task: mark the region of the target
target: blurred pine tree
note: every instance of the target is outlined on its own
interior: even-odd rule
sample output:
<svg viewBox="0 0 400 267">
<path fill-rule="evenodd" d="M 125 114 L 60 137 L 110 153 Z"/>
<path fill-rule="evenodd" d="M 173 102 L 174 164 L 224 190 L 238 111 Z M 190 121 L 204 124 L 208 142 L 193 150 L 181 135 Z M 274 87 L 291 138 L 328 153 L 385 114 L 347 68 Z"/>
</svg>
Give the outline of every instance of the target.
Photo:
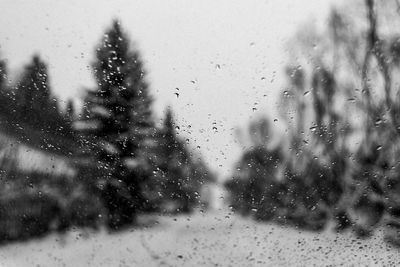
<svg viewBox="0 0 400 267">
<path fill-rule="evenodd" d="M 88 91 L 84 100 L 85 105 L 82 120 L 85 126 L 80 130 L 84 133 L 96 154 L 96 156 L 104 171 L 104 179 L 102 185 L 104 197 L 109 213 L 109 227 L 115 229 L 134 221 L 135 213 L 143 204 L 143 199 L 141 189 L 141 184 L 148 174 L 146 149 L 152 136 L 153 126 L 151 107 L 152 100 L 148 92 L 148 86 L 146 82 L 142 63 L 138 52 L 131 48 L 128 38 L 121 28 L 119 22 L 115 21 L 112 26 L 105 34 L 102 41 L 96 51 L 96 59 L 93 66 L 97 86 L 94 91 Z"/>
</svg>

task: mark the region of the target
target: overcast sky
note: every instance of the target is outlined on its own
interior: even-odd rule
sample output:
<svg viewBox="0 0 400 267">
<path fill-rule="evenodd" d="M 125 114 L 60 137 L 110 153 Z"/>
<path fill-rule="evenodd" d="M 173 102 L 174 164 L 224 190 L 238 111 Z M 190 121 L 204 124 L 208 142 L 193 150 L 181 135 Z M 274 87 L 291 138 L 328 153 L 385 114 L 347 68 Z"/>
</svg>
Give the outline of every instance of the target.
<svg viewBox="0 0 400 267">
<path fill-rule="evenodd" d="M 48 0 L 34 1 L 0 0 L 0 56 L 8 61 L 9 68 L 15 73 L 30 60 L 32 54 L 39 53 L 49 65 L 51 85 L 57 96 L 64 100 L 69 97 L 80 99 L 83 94 L 83 88 L 94 86 L 90 68 L 94 53 L 94 48 L 99 42 L 105 29 L 110 26 L 113 18 L 118 18 L 134 44 L 142 53 L 152 94 L 155 100 L 154 107 L 158 119 L 167 105 L 171 105 L 176 113 L 182 137 L 191 139 L 191 144 L 199 149 L 212 169 L 224 176 L 230 172 L 242 149 L 235 140 L 234 127 L 246 128 L 249 120 L 267 113 L 274 119 L 276 103 L 274 96 L 282 87 L 282 74 L 288 56 L 283 46 L 303 22 L 313 18 L 320 22 L 326 16 L 332 1 L 310 0 L 239 1 L 235 0 L 141 0 L 118 1 L 102 0 L 76 0 L 60 1 Z"/>
</svg>

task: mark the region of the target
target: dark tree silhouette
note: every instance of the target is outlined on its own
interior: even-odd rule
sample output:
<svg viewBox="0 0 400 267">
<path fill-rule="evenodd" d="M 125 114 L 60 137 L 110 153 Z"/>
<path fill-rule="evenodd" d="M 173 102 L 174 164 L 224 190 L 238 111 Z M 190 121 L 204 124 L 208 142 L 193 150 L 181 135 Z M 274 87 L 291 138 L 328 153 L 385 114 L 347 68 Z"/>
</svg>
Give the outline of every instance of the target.
<svg viewBox="0 0 400 267">
<path fill-rule="evenodd" d="M 181 137 L 177 131 L 179 127 L 176 123 L 171 108 L 167 108 L 162 126 L 157 132 L 157 145 L 152 150 L 152 164 L 154 167 L 153 176 L 146 182 L 146 195 L 150 205 L 149 209 L 165 212 L 191 212 L 195 206 L 200 204 L 200 193 L 202 186 L 205 182 L 210 182 L 214 181 L 213 175 L 208 169 L 201 158 L 196 156 L 185 140 Z"/>
<path fill-rule="evenodd" d="M 67 102 L 66 108 L 65 111 L 65 119 L 72 124 L 75 120 L 76 119 L 75 108 L 73 100 L 69 99 Z"/>
<path fill-rule="evenodd" d="M 11 96 L 9 105 L 5 114 L 5 122 L 4 129 L 21 141 L 33 145 L 38 148 L 64 154 L 69 154 L 75 146 L 71 122 L 67 120 L 59 106 L 58 99 L 54 96 L 50 87 L 49 82 L 47 67 L 40 57 L 36 55 L 32 58 L 31 63 L 27 65 L 21 75 L 19 80 L 13 88 L 7 93 Z"/>
<path fill-rule="evenodd" d="M 6 85 L 7 77 L 7 73 L 6 64 L 4 60 L 0 60 L 0 89 L 3 89 Z"/>
<path fill-rule="evenodd" d="M 5 115 L 11 111 L 13 107 L 12 106 L 13 103 L 11 93 L 7 85 L 7 70 L 6 63 L 4 60 L 0 60 L 0 114 Z"/>
<path fill-rule="evenodd" d="M 21 122 L 28 123 L 33 126 L 44 129 L 50 127 L 51 123 L 60 112 L 57 105 L 55 98 L 51 95 L 51 91 L 48 80 L 47 66 L 40 58 L 40 57 L 36 55 L 32 58 L 32 62 L 26 66 L 21 78 L 16 87 L 16 100 L 19 113 L 18 115 Z"/>
<path fill-rule="evenodd" d="M 278 165 L 280 162 L 280 152 L 275 150 L 269 150 L 263 147 L 259 146 L 250 149 L 244 153 L 237 166 L 237 171 L 234 175 L 234 178 L 226 183 L 226 186 L 231 193 L 231 204 L 233 208 L 242 214 L 247 216 L 252 210 L 256 218 L 262 220 L 268 220 L 272 219 L 281 203 L 280 194 L 284 191 L 277 178 Z"/>
<path fill-rule="evenodd" d="M 156 170 L 148 186 L 151 191 L 160 196 L 154 198 L 157 208 L 163 210 L 166 205 L 171 204 L 175 212 L 189 212 L 196 197 L 193 191 L 197 189 L 191 184 L 195 178 L 191 175 L 192 161 L 189 151 L 184 142 L 178 136 L 176 130 L 177 125 L 175 123 L 172 111 L 169 107 L 165 114 L 163 126 L 158 133 L 158 146 L 153 152 L 154 165 Z"/>
<path fill-rule="evenodd" d="M 176 125 L 173 116 L 172 110 L 169 108 L 166 113 L 162 133 L 163 142 L 165 142 L 160 151 L 163 156 L 164 160 L 158 168 L 165 173 L 165 185 L 167 197 L 180 203 L 178 209 L 184 212 L 188 212 L 190 209 L 190 202 L 193 201 L 193 192 L 190 192 L 190 168 L 191 161 L 189 153 L 183 142 L 178 137 L 175 129 Z"/>
<path fill-rule="evenodd" d="M 106 32 L 102 41 L 96 51 L 96 59 L 93 66 L 97 86 L 94 91 L 88 91 L 85 100 L 85 108 L 83 120 L 86 125 L 82 131 L 93 145 L 96 156 L 104 171 L 103 194 L 109 213 L 109 227 L 115 229 L 134 221 L 135 214 L 142 204 L 143 200 L 140 186 L 147 175 L 146 156 L 146 143 L 151 135 L 153 128 L 151 105 L 152 101 L 148 92 L 148 86 L 145 80 L 143 66 L 138 52 L 132 49 L 128 38 L 121 28 L 119 22 L 114 21 L 112 27 Z"/>
</svg>

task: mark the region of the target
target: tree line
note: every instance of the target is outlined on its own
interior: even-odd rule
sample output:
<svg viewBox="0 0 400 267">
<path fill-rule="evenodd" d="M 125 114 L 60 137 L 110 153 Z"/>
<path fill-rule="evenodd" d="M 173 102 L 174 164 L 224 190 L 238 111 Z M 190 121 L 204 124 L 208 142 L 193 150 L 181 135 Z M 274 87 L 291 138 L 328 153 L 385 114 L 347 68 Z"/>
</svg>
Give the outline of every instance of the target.
<svg viewBox="0 0 400 267">
<path fill-rule="evenodd" d="M 2 164 L 3 187 L 0 204 L 0 221 L 7 221 L 6 225 L 21 219 L 24 212 L 13 214 L 9 211 L 13 203 L 25 210 L 32 202 L 30 198 L 37 199 L 37 214 L 28 215 L 47 232 L 50 221 L 57 221 L 56 227 L 64 230 L 74 225 L 83 226 L 96 226 L 103 223 L 113 230 L 134 224 L 138 213 L 146 212 L 189 212 L 200 205 L 200 192 L 203 184 L 215 179 L 199 155 L 194 153 L 189 145 L 179 135 L 176 130 L 177 125 L 171 108 L 166 109 L 163 125 L 156 125 L 152 108 L 152 100 L 140 54 L 131 44 L 129 38 L 118 21 L 114 21 L 111 26 L 105 33 L 95 51 L 95 58 L 92 65 L 96 86 L 86 90 L 83 99 L 83 106 L 77 109 L 71 99 L 63 107 L 54 95 L 49 83 L 48 65 L 36 54 L 24 69 L 17 82 L 9 83 L 5 61 L 0 62 L 0 111 L 1 131 L 15 138 L 17 141 L 43 151 L 64 157 L 71 165 L 75 171 L 75 176 L 61 178 L 47 177 L 39 173 L 23 173 L 17 169 L 15 164 Z M 10 234 L 5 226 L 5 233 L 1 233 L 1 239 L 17 239 L 21 236 L 27 236 L 22 230 L 15 230 L 18 234 Z M 67 203 L 73 195 L 85 196 L 75 203 L 76 208 Z M 55 203 L 48 214 L 43 217 L 48 203 Z M 44 185 L 49 183 L 54 190 L 43 191 Z M 6 192 L 5 188 L 10 189 L 10 183 L 13 190 Z M 52 201 L 41 201 L 50 197 Z M 26 180 L 32 180 L 28 187 Z M 91 206 L 87 203 L 98 203 Z M 70 216 L 70 212 L 78 214 Z"/>
<path fill-rule="evenodd" d="M 371 236 L 374 230 L 381 227 L 385 229 L 385 240 L 400 246 L 400 205 L 399 198 L 400 174 L 399 118 L 400 104 L 398 95 L 399 47 L 400 32 L 394 27 L 382 34 L 387 17 L 393 23 L 400 20 L 396 1 L 378 2 L 367 0 L 362 3 L 353 3 L 342 9 L 336 8 L 332 9 L 326 28 L 320 32 L 308 24 L 300 28 L 291 46 L 287 71 L 287 86 L 281 95 L 280 104 L 281 121 L 287 126 L 279 145 L 273 145 L 272 140 L 277 135 L 267 118 L 253 122 L 249 127 L 250 147 L 242 156 L 237 165 L 237 170 L 225 185 L 231 193 L 230 202 L 233 209 L 242 214 L 252 216 L 257 219 L 310 230 L 321 230 L 334 221 L 336 231 L 353 230 L 359 238 Z"/>
</svg>

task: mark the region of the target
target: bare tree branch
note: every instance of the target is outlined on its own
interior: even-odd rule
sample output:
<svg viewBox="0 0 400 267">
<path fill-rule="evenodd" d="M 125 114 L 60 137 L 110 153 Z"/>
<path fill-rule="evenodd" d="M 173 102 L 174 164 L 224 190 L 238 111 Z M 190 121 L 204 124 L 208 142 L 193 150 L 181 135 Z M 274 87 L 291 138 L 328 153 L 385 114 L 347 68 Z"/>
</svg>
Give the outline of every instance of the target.
<svg viewBox="0 0 400 267">
<path fill-rule="evenodd" d="M 385 100 L 387 108 L 390 112 L 390 117 L 394 127 L 395 125 L 395 110 L 392 108 L 391 89 L 392 84 L 390 67 L 387 59 L 384 53 L 381 40 L 379 38 L 377 31 L 377 15 L 375 11 L 375 7 L 374 0 L 366 0 L 366 5 L 368 12 L 367 17 L 369 24 L 369 29 L 367 37 L 367 48 L 362 68 L 362 84 L 366 97 L 367 105 L 367 109 L 372 108 L 370 88 L 368 84 L 368 70 L 370 61 L 372 56 L 374 56 L 378 63 L 379 69 L 383 77 L 384 83 L 385 96 Z"/>
</svg>

